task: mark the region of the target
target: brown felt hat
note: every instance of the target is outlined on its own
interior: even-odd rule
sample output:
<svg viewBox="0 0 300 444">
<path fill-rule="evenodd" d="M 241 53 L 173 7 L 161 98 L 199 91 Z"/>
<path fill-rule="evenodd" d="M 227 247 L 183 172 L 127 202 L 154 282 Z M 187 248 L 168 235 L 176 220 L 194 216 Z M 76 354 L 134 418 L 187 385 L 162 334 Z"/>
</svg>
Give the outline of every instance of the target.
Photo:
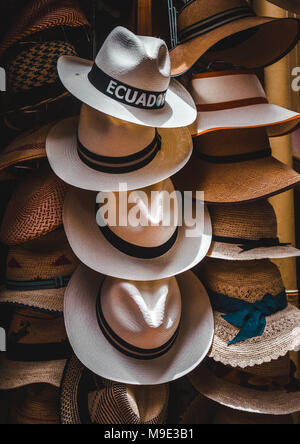
<svg viewBox="0 0 300 444">
<path fill-rule="evenodd" d="M 267 66 L 274 63 L 290 52 L 299 40 L 299 21 L 295 18 L 278 19 L 265 17 L 257 17 L 249 5 L 245 0 L 212 0 L 208 1 L 198 0 L 191 0 L 181 11 L 178 18 L 178 29 L 179 45 L 171 51 L 172 76 L 178 76 L 184 74 L 205 54 L 208 61 L 219 61 L 245 68 L 258 68 Z"/>
<path fill-rule="evenodd" d="M 279 161 L 272 156 L 269 139 L 264 128 L 247 128 L 249 129 L 227 130 L 207 133 L 195 139 L 195 145 L 194 154 L 188 164 L 178 173 L 173 178 L 175 188 L 181 191 L 204 191 L 204 202 L 212 204 L 227 204 L 249 202 L 281 193 L 300 184 L 300 175 L 288 166 Z"/>
</svg>

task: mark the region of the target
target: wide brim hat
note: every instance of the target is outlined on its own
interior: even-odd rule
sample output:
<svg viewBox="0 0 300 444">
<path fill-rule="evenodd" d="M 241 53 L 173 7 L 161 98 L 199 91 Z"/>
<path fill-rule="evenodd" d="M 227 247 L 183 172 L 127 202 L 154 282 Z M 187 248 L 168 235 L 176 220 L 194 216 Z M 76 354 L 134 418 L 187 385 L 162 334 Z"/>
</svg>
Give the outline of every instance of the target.
<svg viewBox="0 0 300 444">
<path fill-rule="evenodd" d="M 269 2 L 274 4 L 288 11 L 300 14 L 300 4 L 299 0 L 268 0 Z"/>
<path fill-rule="evenodd" d="M 171 129 L 160 129 L 159 132 L 162 141 L 161 148 L 152 161 L 138 170 L 123 174 L 114 174 L 97 171 L 85 164 L 80 158 L 78 152 L 77 130 L 78 126 L 78 118 L 70 118 L 58 124 L 52 129 L 48 135 L 46 145 L 47 154 L 50 165 L 56 174 L 63 180 L 73 186 L 88 190 L 99 191 L 119 191 L 119 182 L 126 183 L 129 190 L 137 189 L 145 187 L 161 181 L 173 175 L 186 165 L 192 153 L 192 141 L 189 132 L 187 128 Z"/>
<path fill-rule="evenodd" d="M 152 386 L 130 386 L 102 379 L 85 368 L 77 358 L 73 357 L 67 363 L 65 369 L 61 386 L 60 409 L 60 422 L 63 424 L 163 424 L 166 418 L 168 405 L 169 391 L 168 385 Z"/>
<path fill-rule="evenodd" d="M 72 249 L 81 262 L 90 268 L 102 274 L 118 278 L 131 279 L 137 281 L 147 281 L 157 280 L 174 276 L 184 272 L 194 267 L 207 255 L 211 242 L 211 225 L 209 213 L 205 206 L 204 210 L 204 226 L 198 229 L 198 237 L 187 237 L 188 227 L 183 223 L 178 229 L 177 239 L 174 245 L 162 256 L 151 259 L 142 259 L 126 254 L 115 247 L 110 243 L 97 225 L 95 209 L 96 201 L 96 193 L 72 188 L 65 199 L 63 219 L 65 231 Z"/>
<path fill-rule="evenodd" d="M 193 273 L 188 272 L 179 276 L 178 281 L 182 297 L 183 304 L 180 329 L 175 343 L 167 353 L 160 357 L 150 360 L 142 360 L 127 356 L 116 349 L 106 338 L 100 329 L 97 317 L 96 302 L 100 287 L 105 277 L 82 266 L 76 271 L 71 280 L 65 295 L 65 321 L 67 333 L 72 347 L 77 357 L 88 369 L 104 378 L 127 384 L 138 385 L 158 385 L 178 379 L 196 368 L 208 353 L 213 335 L 213 319 L 209 299 L 203 286 Z M 83 325 L 89 325 L 88 329 L 82 328 Z"/>
</svg>

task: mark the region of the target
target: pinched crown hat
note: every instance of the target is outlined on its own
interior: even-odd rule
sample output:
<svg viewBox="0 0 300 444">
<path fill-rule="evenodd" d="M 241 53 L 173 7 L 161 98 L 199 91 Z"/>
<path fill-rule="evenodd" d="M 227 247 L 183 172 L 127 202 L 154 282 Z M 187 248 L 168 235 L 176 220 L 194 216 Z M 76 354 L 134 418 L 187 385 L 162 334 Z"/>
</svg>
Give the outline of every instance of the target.
<svg viewBox="0 0 300 444">
<path fill-rule="evenodd" d="M 256 74 L 250 71 L 234 70 L 236 71 L 227 71 L 209 72 L 195 75 L 191 83 L 191 93 L 196 103 L 198 114 L 197 121 L 192 125 L 191 130 L 195 136 L 211 131 L 230 129 L 261 127 L 265 127 L 267 131 L 268 136 L 280 136 L 288 133 L 296 129 L 300 122 L 300 114 L 294 112 L 273 104 L 269 104 L 264 90 Z"/>
<path fill-rule="evenodd" d="M 288 166 L 273 158 L 269 140 L 267 136 L 265 128 L 251 128 L 249 129 L 227 130 L 207 133 L 195 139 L 194 155 L 185 167 L 173 177 L 176 188 L 181 191 L 203 191 L 205 202 L 213 204 L 227 204 L 249 202 L 281 193 L 296 186 L 300 181 L 300 175 Z"/>
<path fill-rule="evenodd" d="M 300 251 L 287 243 L 281 243 L 277 234 L 277 221 L 275 212 L 271 204 L 266 200 L 262 200 L 257 202 L 235 205 L 227 205 L 225 209 L 222 205 L 210 205 L 209 210 L 212 221 L 213 232 L 212 243 L 208 256 L 216 259 L 237 260 L 243 260 L 274 259 L 298 256 L 300 255 Z"/>
<path fill-rule="evenodd" d="M 68 186 L 63 182 L 53 173 L 47 168 L 31 172 L 30 176 L 21 180 L 21 182 L 14 192 L 6 210 L 3 220 L 0 234 L 0 238 L 3 243 L 7 245 L 16 245 L 24 243 L 37 238 L 57 229 L 62 225 L 62 219 L 63 203 Z"/>
<path fill-rule="evenodd" d="M 161 128 L 175 128 L 188 126 L 196 120 L 196 110 L 192 98 L 182 85 L 170 78 L 170 63 L 169 52 L 165 42 L 157 38 L 137 36 L 123 27 L 116 27 L 107 38 L 99 52 L 94 62 L 74 57 L 61 57 L 58 62 L 58 72 L 61 80 L 67 90 L 80 100 L 97 110 L 116 118 L 140 125 Z"/>
<path fill-rule="evenodd" d="M 217 361 L 229 366 L 245 368 L 261 364 L 275 360 L 293 350 L 298 351 L 300 347 L 300 311 L 288 303 L 286 293 L 279 269 L 270 260 L 250 261 L 229 261 L 209 259 L 204 264 L 199 273 L 210 297 L 215 316 L 215 335 L 209 356 Z"/>
<path fill-rule="evenodd" d="M 0 290 L 0 304 L 8 304 L 26 307 L 40 311 L 62 313 L 63 307 L 64 292 L 71 276 L 77 267 L 79 262 L 70 247 L 63 230 L 60 229 L 53 232 L 21 245 L 10 247 L 8 253 L 6 271 L 6 278 L 5 287 Z"/>
<path fill-rule="evenodd" d="M 267 0 L 270 2 L 282 8 L 295 13 L 300 14 L 300 4 L 299 0 Z"/>
<path fill-rule="evenodd" d="M 221 61 L 245 68 L 255 68 L 264 67 L 274 63 L 290 52 L 299 40 L 299 22 L 296 18 L 277 19 L 265 17 L 256 17 L 253 10 L 245 0 L 212 0 L 208 1 L 198 0 L 191 0 L 185 6 L 178 16 L 178 33 L 179 43 L 177 47 L 171 51 L 172 76 L 178 76 L 183 74 L 195 65 L 198 60 L 203 56 L 210 61 Z"/>
<path fill-rule="evenodd" d="M 151 185 L 172 176 L 186 164 L 192 153 L 192 140 L 188 128 L 169 129 L 157 129 L 126 122 L 104 114 L 84 104 L 82 108 L 79 120 L 75 118 L 68 119 L 55 126 L 48 136 L 46 146 L 48 158 L 51 166 L 58 176 L 71 185 L 88 190 L 100 191 L 118 191 L 120 181 L 127 184 L 128 190 L 136 189 Z"/>
<path fill-rule="evenodd" d="M 76 357 L 72 357 L 67 363 L 62 381 L 60 405 L 60 416 L 62 424 L 163 424 L 166 419 L 168 405 L 169 391 L 168 385 L 164 384 L 155 386 L 131 386 L 102 379 L 97 376 L 84 367 Z M 89 393 L 87 396 L 81 396 L 82 390 Z"/>
</svg>

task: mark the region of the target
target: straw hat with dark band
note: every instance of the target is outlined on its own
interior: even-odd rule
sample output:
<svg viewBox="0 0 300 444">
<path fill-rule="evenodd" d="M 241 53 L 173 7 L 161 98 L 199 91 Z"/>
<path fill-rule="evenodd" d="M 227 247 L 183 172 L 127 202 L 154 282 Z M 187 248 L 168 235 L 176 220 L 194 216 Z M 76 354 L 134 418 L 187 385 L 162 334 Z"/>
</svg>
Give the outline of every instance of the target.
<svg viewBox="0 0 300 444">
<path fill-rule="evenodd" d="M 178 21 L 179 45 L 171 53 L 172 75 L 178 76 L 188 71 L 204 54 L 209 61 L 222 61 L 242 67 L 251 68 L 264 67 L 274 63 L 292 50 L 299 40 L 299 22 L 296 18 L 280 19 L 261 17 L 256 17 L 254 12 L 245 0 L 211 0 L 207 2 L 200 0 L 192 0 L 186 5 L 179 15 Z"/>
</svg>

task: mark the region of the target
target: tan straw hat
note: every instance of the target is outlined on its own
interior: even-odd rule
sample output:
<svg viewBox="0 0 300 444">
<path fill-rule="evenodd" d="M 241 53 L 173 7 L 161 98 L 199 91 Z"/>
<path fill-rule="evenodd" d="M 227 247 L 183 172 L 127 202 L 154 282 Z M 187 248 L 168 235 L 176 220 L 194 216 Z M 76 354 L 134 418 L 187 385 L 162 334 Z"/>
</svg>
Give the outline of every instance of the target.
<svg viewBox="0 0 300 444">
<path fill-rule="evenodd" d="M 289 356 L 287 355 L 275 361 L 251 368 L 247 368 L 243 371 L 224 366 L 211 360 L 207 360 L 189 375 L 189 379 L 196 389 L 203 395 L 209 399 L 227 407 L 240 411 L 266 415 L 271 415 L 282 416 L 297 413 L 300 409 L 300 382 L 294 378 L 294 372 L 291 367 L 291 362 Z"/>
<path fill-rule="evenodd" d="M 172 76 L 178 76 L 183 74 L 195 65 L 198 60 L 204 55 L 208 61 L 220 61 L 246 68 L 255 68 L 264 67 L 274 63 L 290 52 L 299 40 L 299 22 L 296 18 L 279 19 L 264 17 L 256 17 L 254 12 L 245 0 L 210 0 L 209 2 L 201 0 L 190 0 L 180 13 L 178 19 L 178 33 L 179 45 L 171 51 Z"/>
<path fill-rule="evenodd" d="M 300 251 L 287 243 L 281 243 L 278 237 L 277 230 L 277 221 L 275 212 L 271 204 L 266 200 L 257 201 L 257 202 L 235 205 L 235 204 L 224 207 L 221 205 L 213 205 L 209 206 L 209 211 L 211 216 L 213 231 L 212 244 L 208 256 L 216 259 L 237 260 L 245 260 L 274 259 L 299 256 Z"/>
<path fill-rule="evenodd" d="M 188 164 L 178 173 L 173 178 L 176 188 L 181 191 L 204 191 L 204 201 L 213 204 L 223 204 L 249 202 L 281 193 L 296 186 L 300 181 L 300 175 L 286 165 L 280 162 L 272 156 L 269 140 L 265 128 L 253 128 L 249 129 L 227 130 L 207 133 L 195 139 L 195 149 L 194 154 Z"/>
<path fill-rule="evenodd" d="M 74 352 L 80 361 L 92 372 L 107 379 L 131 385 L 159 385 L 178 379 L 196 368 L 209 351 L 213 335 L 213 318 L 209 299 L 202 284 L 192 272 L 183 273 L 179 277 L 150 282 L 139 282 L 107 278 L 83 266 L 74 273 L 66 291 L 64 312 L 67 334 Z M 85 324 L 89 328 L 82 328 Z"/>
<path fill-rule="evenodd" d="M 117 383 L 107 380 L 102 379 L 97 376 L 84 367 L 76 357 L 72 357 L 67 363 L 63 378 L 61 390 L 60 409 L 61 424 L 163 424 L 166 419 L 168 405 L 169 389 L 167 384 L 152 386 L 133 386 Z"/>
<path fill-rule="evenodd" d="M 56 315 L 36 312 L 29 309 L 17 308 L 14 313 L 7 335 L 7 351 L 0 356 L 0 390 L 9 390 L 37 383 L 44 383 L 59 387 L 66 359 L 70 357 L 70 347 L 67 338 L 62 315 Z"/>
<path fill-rule="evenodd" d="M 298 0 L 267 0 L 270 2 L 284 9 L 295 13 L 300 14 L 300 1 Z"/>
<path fill-rule="evenodd" d="M 195 136 L 203 134 L 207 132 L 219 130 L 258 127 L 265 127 L 267 131 L 268 136 L 280 136 L 294 131 L 300 122 L 300 114 L 286 109 L 277 105 L 269 104 L 264 90 L 257 76 L 254 72 L 246 70 L 234 70 L 228 71 L 208 72 L 195 75 L 192 80 L 190 90 L 196 104 L 198 113 L 197 120 L 191 129 Z"/>
<path fill-rule="evenodd" d="M 3 243 L 7 245 L 16 245 L 24 243 L 37 238 L 57 229 L 62 225 L 62 219 L 63 203 L 68 186 L 58 178 L 48 168 L 44 168 L 31 172 L 29 177 L 22 179 L 15 191 L 7 207 L 2 223 L 0 238 Z"/>
<path fill-rule="evenodd" d="M 48 135 L 46 147 L 48 159 L 53 170 L 63 181 L 80 188 L 96 191 L 118 191 L 120 182 L 127 184 L 128 190 L 136 189 L 151 185 L 171 176 L 181 169 L 188 161 L 192 153 L 193 145 L 189 130 L 185 128 L 171 129 L 159 129 L 159 131 L 152 127 L 147 127 L 126 122 L 104 114 L 84 104 L 81 110 L 80 118 L 71 118 L 57 124 Z"/>
<path fill-rule="evenodd" d="M 40 311 L 62 313 L 63 309 L 64 292 L 72 274 L 78 266 L 79 262 L 70 247 L 65 235 L 64 231 L 60 229 L 22 245 L 10 247 L 8 253 L 6 269 L 6 280 L 5 287 L 0 290 L 0 304 L 9 304 L 22 307 L 26 307 Z"/>
<path fill-rule="evenodd" d="M 298 351 L 300 347 L 300 311 L 288 303 L 286 293 L 279 269 L 270 260 L 250 261 L 228 261 L 213 259 L 208 259 L 200 269 L 199 274 L 209 294 L 214 311 L 215 323 L 215 334 L 212 347 L 209 354 L 211 358 L 226 365 L 243 368 L 258 365 L 275 360 L 293 350 Z"/>
</svg>

